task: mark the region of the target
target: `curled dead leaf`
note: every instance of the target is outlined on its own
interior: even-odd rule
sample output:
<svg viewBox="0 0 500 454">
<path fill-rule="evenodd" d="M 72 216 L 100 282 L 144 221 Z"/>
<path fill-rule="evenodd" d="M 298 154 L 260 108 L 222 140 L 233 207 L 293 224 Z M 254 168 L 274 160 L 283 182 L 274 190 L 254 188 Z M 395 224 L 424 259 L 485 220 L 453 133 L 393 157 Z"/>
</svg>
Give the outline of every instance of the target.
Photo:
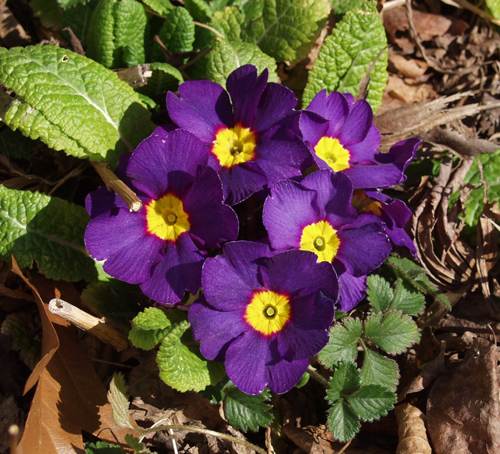
<svg viewBox="0 0 500 454">
<path fill-rule="evenodd" d="M 423 413 L 416 407 L 407 403 L 395 407 L 395 413 L 398 426 L 398 433 L 399 441 L 397 447 L 396 454 L 431 454 L 432 450 L 428 441 L 424 417 Z"/>
</svg>

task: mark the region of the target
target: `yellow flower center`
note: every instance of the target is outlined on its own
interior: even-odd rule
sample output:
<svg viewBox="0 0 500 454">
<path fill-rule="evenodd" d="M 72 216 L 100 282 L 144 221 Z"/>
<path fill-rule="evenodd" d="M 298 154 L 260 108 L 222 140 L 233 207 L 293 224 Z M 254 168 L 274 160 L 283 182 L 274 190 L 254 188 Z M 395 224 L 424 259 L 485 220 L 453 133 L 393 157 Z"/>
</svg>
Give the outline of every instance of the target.
<svg viewBox="0 0 500 454">
<path fill-rule="evenodd" d="M 289 298 L 285 295 L 269 290 L 260 290 L 254 294 L 250 302 L 246 308 L 245 315 L 245 319 L 248 324 L 257 331 L 265 336 L 269 336 L 281 331 L 290 319 L 291 315 L 291 308 Z"/>
<path fill-rule="evenodd" d="M 367 196 L 364 191 L 360 190 L 355 190 L 353 196 L 352 203 L 355 208 L 362 212 L 371 213 L 377 216 L 381 216 L 382 212 L 381 208 L 382 204 L 378 201 L 372 199 Z"/>
<path fill-rule="evenodd" d="M 337 172 L 345 170 L 350 168 L 350 152 L 345 148 L 343 146 L 338 139 L 326 136 L 321 138 L 314 148 L 316 155 L 321 159 L 327 163 L 330 168 Z"/>
<path fill-rule="evenodd" d="M 337 254 L 340 244 L 340 240 L 336 230 L 332 226 L 329 222 L 325 220 L 310 224 L 303 228 L 300 241 L 300 250 L 312 252 L 316 254 L 318 262 L 332 262 Z"/>
<path fill-rule="evenodd" d="M 152 200 L 146 207 L 146 219 L 148 232 L 163 240 L 174 241 L 181 235 L 190 230 L 190 224 L 188 215 L 185 211 L 181 199 L 171 194 L 167 194 L 157 200 Z"/>
<path fill-rule="evenodd" d="M 255 159 L 256 139 L 256 135 L 252 130 L 241 125 L 236 125 L 232 128 L 225 128 L 218 131 L 212 146 L 212 152 L 217 158 L 222 167 L 229 168 Z"/>
</svg>

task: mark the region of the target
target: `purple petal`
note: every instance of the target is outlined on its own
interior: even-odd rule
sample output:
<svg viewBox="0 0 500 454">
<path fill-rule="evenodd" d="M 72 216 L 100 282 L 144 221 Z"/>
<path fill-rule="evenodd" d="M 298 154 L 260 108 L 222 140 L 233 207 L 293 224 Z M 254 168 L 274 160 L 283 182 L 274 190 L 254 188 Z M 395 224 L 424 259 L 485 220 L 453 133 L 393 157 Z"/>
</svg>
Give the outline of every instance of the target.
<svg viewBox="0 0 500 454">
<path fill-rule="evenodd" d="M 369 130 L 364 140 L 360 142 L 353 144 L 349 145 L 349 150 L 351 157 L 351 163 L 356 163 L 373 162 L 379 146 L 380 144 L 380 134 L 378 130 L 374 125 Z"/>
<path fill-rule="evenodd" d="M 291 113 L 297 104 L 297 99 L 292 91 L 286 87 L 275 83 L 268 83 L 260 99 L 257 110 L 257 115 L 255 121 L 255 127 L 258 132 L 266 130 L 281 121 Z"/>
<path fill-rule="evenodd" d="M 267 69 L 259 76 L 257 74 L 257 68 L 252 65 L 244 65 L 231 73 L 228 78 L 226 85 L 232 101 L 233 105 L 235 122 L 240 123 L 246 126 L 254 127 L 257 116 L 257 107 L 266 87 L 268 75 Z"/>
<path fill-rule="evenodd" d="M 328 96 L 326 90 L 321 90 L 311 102 L 307 109 L 307 111 L 313 112 L 321 116 L 329 121 L 329 126 L 327 135 L 333 136 L 337 136 L 343 125 L 349 113 L 349 106 L 345 98 L 341 93 L 333 92 Z"/>
<path fill-rule="evenodd" d="M 352 217 L 356 214 L 352 204 L 352 195 L 353 193 L 351 181 L 342 173 L 333 173 L 327 170 L 321 170 L 308 175 L 301 181 L 301 185 L 308 189 L 316 191 L 316 199 L 317 205 L 323 214 L 327 212 L 328 220 L 335 225 L 345 223 L 347 219 Z"/>
<path fill-rule="evenodd" d="M 266 361 L 269 353 L 268 340 L 252 330 L 247 332 L 232 342 L 227 349 L 225 356 L 225 367 L 228 376 L 235 385 L 242 391 L 248 394 L 255 395 L 263 391 L 267 383 L 266 376 Z"/>
<path fill-rule="evenodd" d="M 244 163 L 246 164 L 237 165 L 230 169 L 221 169 L 219 175 L 222 181 L 225 201 L 230 205 L 234 205 L 243 201 L 255 193 L 263 189 L 267 185 L 267 180 L 261 169 L 254 163 Z"/>
<path fill-rule="evenodd" d="M 294 177 L 301 175 L 301 169 L 309 158 L 308 150 L 301 141 L 295 140 L 267 140 L 259 145 L 258 150 L 259 158 L 257 164 L 266 176 L 267 184 L 269 186 L 281 180 Z"/>
<path fill-rule="evenodd" d="M 94 218 L 100 215 L 112 211 L 116 211 L 119 207 L 128 210 L 128 207 L 121 197 L 103 187 L 100 187 L 87 195 L 85 199 L 85 208 L 90 217 Z"/>
<path fill-rule="evenodd" d="M 206 165 L 209 151 L 207 145 L 204 144 L 193 135 L 183 130 L 176 130 L 163 135 L 157 134 L 152 135 L 140 143 L 130 158 L 127 166 L 126 173 L 135 186 L 152 198 L 157 199 L 164 195 L 169 190 L 173 190 L 180 196 L 195 176 L 199 165 Z"/>
<path fill-rule="evenodd" d="M 364 298 L 366 289 L 366 276 L 355 277 L 347 270 L 338 275 L 339 283 L 339 294 L 338 305 L 341 311 L 347 312 L 351 310 Z"/>
<path fill-rule="evenodd" d="M 295 182 L 289 181 L 284 181 L 275 185 L 271 190 L 271 194 L 266 198 L 263 211 L 263 222 L 269 236 L 269 240 L 273 249 L 280 250 L 285 250 L 299 247 L 303 227 L 320 219 L 321 215 L 314 206 L 315 192 L 305 189 Z"/>
<path fill-rule="evenodd" d="M 274 393 L 280 394 L 285 393 L 292 389 L 300 380 L 302 376 L 305 372 L 309 364 L 309 359 L 300 359 L 291 361 L 281 360 L 267 366 L 267 371 L 266 375 L 269 387 Z"/>
<path fill-rule="evenodd" d="M 348 147 L 352 144 L 360 142 L 365 139 L 368 132 L 372 125 L 373 119 L 373 114 L 370 106 L 364 99 L 356 102 L 350 111 L 348 116 L 341 128 L 339 136 L 341 142 Z"/>
<path fill-rule="evenodd" d="M 91 256 L 98 260 L 102 260 L 106 259 L 122 248 L 141 240 L 147 236 L 146 224 L 144 210 L 137 213 L 132 213 L 124 209 L 119 209 L 116 214 L 107 213 L 90 220 L 87 226 L 84 237 L 85 245 Z"/>
<path fill-rule="evenodd" d="M 261 268 L 262 280 L 265 287 L 278 292 L 282 292 L 289 295 L 293 298 L 314 295 L 321 291 L 323 292 L 334 301 L 337 299 L 338 288 L 336 275 L 330 263 L 316 263 L 317 259 L 315 254 L 309 252 L 293 250 L 278 254 L 264 260 Z"/>
<path fill-rule="evenodd" d="M 202 276 L 202 285 L 205 297 L 210 305 L 219 310 L 226 311 L 231 311 L 244 308 L 250 300 L 253 291 L 262 286 L 258 279 L 258 260 L 270 254 L 268 247 L 263 244 L 246 241 L 237 241 L 224 244 L 223 255 L 207 259 L 203 267 Z"/>
<path fill-rule="evenodd" d="M 300 115 L 299 121 L 299 125 L 304 141 L 309 144 L 312 148 L 318 143 L 321 138 L 328 135 L 328 130 L 329 124 L 328 120 L 312 112 L 302 111 Z"/>
<path fill-rule="evenodd" d="M 210 360 L 216 359 L 227 344 L 246 330 L 248 326 L 243 322 L 241 311 L 225 312 L 216 311 L 200 302 L 197 302 L 189 307 L 189 320 L 196 340 L 200 341 L 200 351 L 204 357 Z"/>
<path fill-rule="evenodd" d="M 204 258 L 198 250 L 191 239 L 188 234 L 182 234 L 174 244 L 169 244 L 166 249 L 160 261 L 154 269 L 149 279 L 141 285 L 141 290 L 149 297 L 159 303 L 166 304 L 177 304 L 183 297 L 186 290 L 194 294 L 200 287 L 201 281 L 201 270 Z"/>
<path fill-rule="evenodd" d="M 155 237 L 151 236 L 146 236 L 126 245 L 115 252 L 105 261 L 103 268 L 108 274 L 118 279 L 131 284 L 139 284 L 144 282 L 149 279 L 152 269 L 161 259 L 160 251 L 162 246 L 162 241 Z"/>
<path fill-rule="evenodd" d="M 334 305 L 331 299 L 326 298 L 320 294 L 315 294 L 317 295 L 304 298 L 296 299 L 292 300 L 292 317 L 290 322 L 284 330 L 277 336 L 278 348 L 281 355 L 288 360 L 293 359 L 306 359 L 311 357 L 320 351 L 328 341 L 328 329 L 333 320 L 334 312 Z"/>
<path fill-rule="evenodd" d="M 392 164 L 371 164 L 366 165 L 356 165 L 344 171 L 351 181 L 354 189 L 377 188 L 384 188 L 392 186 L 399 183 L 402 178 L 402 171 Z"/>
<path fill-rule="evenodd" d="M 340 242 L 340 247 L 336 259 L 340 260 L 352 274 L 356 276 L 367 275 L 381 265 L 389 255 L 392 249 L 388 238 L 382 229 L 382 225 L 373 223 L 365 225 L 358 228 L 347 229 L 343 229 L 339 232 Z"/>
<path fill-rule="evenodd" d="M 191 228 L 189 233 L 197 238 L 205 249 L 219 247 L 222 243 L 227 241 L 236 240 L 238 233 L 238 219 L 235 212 L 228 206 L 222 204 L 223 195 L 222 184 L 216 172 L 212 169 L 207 167 L 198 169 L 198 174 L 193 184 L 183 199 L 184 205 L 186 210 L 189 214 Z M 213 222 L 215 218 L 218 222 Z"/>
<path fill-rule="evenodd" d="M 220 85 L 210 81 L 203 80 L 201 81 L 188 81 L 180 85 L 179 90 L 179 97 L 171 92 L 167 92 L 167 109 L 170 117 L 179 127 L 187 130 L 204 142 L 211 143 L 218 128 L 224 125 L 232 125 L 233 121 L 232 110 L 228 94 Z"/>
</svg>

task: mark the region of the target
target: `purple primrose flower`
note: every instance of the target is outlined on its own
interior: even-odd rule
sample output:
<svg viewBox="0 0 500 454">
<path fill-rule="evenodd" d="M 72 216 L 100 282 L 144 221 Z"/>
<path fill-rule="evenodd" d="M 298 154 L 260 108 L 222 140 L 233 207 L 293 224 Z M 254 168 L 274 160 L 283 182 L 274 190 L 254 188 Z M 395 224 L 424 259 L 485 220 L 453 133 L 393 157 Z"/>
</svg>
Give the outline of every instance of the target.
<svg viewBox="0 0 500 454">
<path fill-rule="evenodd" d="M 317 261 L 332 263 L 339 278 L 339 307 L 345 311 L 352 309 L 363 297 L 367 275 L 383 263 L 391 251 L 391 245 L 379 217 L 369 214 L 358 214 L 352 205 L 352 185 L 349 179 L 341 173 L 333 173 L 327 170 L 322 170 L 308 175 L 299 183 L 292 181 L 284 181 L 274 185 L 264 204 L 263 221 L 268 234 L 271 247 L 275 250 L 281 251 L 295 249 L 313 252 L 317 257 Z"/>
<path fill-rule="evenodd" d="M 322 90 L 313 99 L 307 109 L 301 113 L 299 123 L 302 135 L 316 163 L 320 169 L 329 169 L 335 172 L 342 172 L 349 177 L 355 189 L 362 188 L 384 188 L 400 183 L 404 180 L 404 172 L 407 166 L 420 142 L 416 139 L 410 139 L 398 143 L 387 153 L 379 153 L 380 134 L 373 124 L 373 115 L 370 105 L 364 100 L 355 100 L 351 95 L 334 92 L 328 95 L 326 90 Z"/>
<path fill-rule="evenodd" d="M 297 124 L 298 114 L 294 109 L 298 101 L 292 91 L 282 85 L 267 82 L 268 74 L 267 69 L 259 76 L 255 67 L 251 65 L 245 65 L 232 72 L 227 79 L 227 91 L 216 83 L 206 80 L 186 82 L 180 85 L 177 96 L 170 91 L 167 95 L 167 107 L 170 118 L 179 127 L 187 130 L 208 145 L 209 151 L 208 165 L 216 170 L 221 177 L 226 202 L 232 205 L 240 202 L 255 193 L 282 179 L 299 176 L 302 169 L 310 159 L 307 149 L 300 138 Z"/>
<path fill-rule="evenodd" d="M 142 200 L 143 205 L 139 212 L 130 212 L 121 198 L 102 188 L 88 195 L 86 203 L 91 218 L 85 233 L 85 245 L 90 254 L 97 260 L 104 260 L 104 270 L 113 277 L 132 284 L 139 284 L 145 294 L 159 303 L 174 304 L 181 300 L 185 291 L 196 292 L 201 285 L 201 267 L 209 249 L 219 247 L 223 242 L 236 239 L 238 232 L 238 220 L 233 210 L 222 202 L 223 196 L 221 182 L 215 171 L 206 166 L 208 154 L 206 146 L 190 133 L 182 130 L 170 132 L 157 128 L 152 135 L 140 143 L 122 166 L 123 177 Z"/>
<path fill-rule="evenodd" d="M 226 372 L 235 385 L 245 393 L 258 395 L 267 385 L 273 392 L 284 393 L 291 389 L 300 379 L 309 364 L 309 359 L 325 345 L 328 339 L 328 329 L 332 322 L 334 302 L 337 295 L 337 280 L 332 267 L 327 264 L 316 264 L 316 257 L 309 252 L 293 251 L 272 255 L 267 245 L 246 241 L 237 241 L 224 244 L 223 254 L 206 260 L 201 273 L 205 299 L 199 300 L 190 307 L 189 318 L 195 337 L 200 343 L 200 352 L 209 360 L 217 359 L 224 360 Z"/>
</svg>

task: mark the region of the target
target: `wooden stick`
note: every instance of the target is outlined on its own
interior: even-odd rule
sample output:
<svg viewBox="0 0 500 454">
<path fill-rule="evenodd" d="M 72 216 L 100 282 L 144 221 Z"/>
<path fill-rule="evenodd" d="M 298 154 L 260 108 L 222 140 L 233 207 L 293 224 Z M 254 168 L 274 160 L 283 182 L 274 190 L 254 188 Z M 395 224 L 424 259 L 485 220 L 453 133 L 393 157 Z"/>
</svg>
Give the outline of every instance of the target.
<svg viewBox="0 0 500 454">
<path fill-rule="evenodd" d="M 17 454 L 17 448 L 19 436 L 19 428 L 20 427 L 15 424 L 8 426 L 9 447 L 9 450 L 10 454 Z"/>
<path fill-rule="evenodd" d="M 133 190 L 128 187 L 123 181 L 119 179 L 113 171 L 103 162 L 92 162 L 93 167 L 100 176 L 107 188 L 120 196 L 127 204 L 131 212 L 136 212 L 140 210 L 142 206 L 142 202 L 138 197 Z"/>
<path fill-rule="evenodd" d="M 49 303 L 48 307 L 50 312 L 68 321 L 77 327 L 95 336 L 103 342 L 112 346 L 118 351 L 125 350 L 128 346 L 128 341 L 120 332 L 108 325 L 104 319 L 100 319 L 59 298 L 54 298 Z"/>
</svg>

